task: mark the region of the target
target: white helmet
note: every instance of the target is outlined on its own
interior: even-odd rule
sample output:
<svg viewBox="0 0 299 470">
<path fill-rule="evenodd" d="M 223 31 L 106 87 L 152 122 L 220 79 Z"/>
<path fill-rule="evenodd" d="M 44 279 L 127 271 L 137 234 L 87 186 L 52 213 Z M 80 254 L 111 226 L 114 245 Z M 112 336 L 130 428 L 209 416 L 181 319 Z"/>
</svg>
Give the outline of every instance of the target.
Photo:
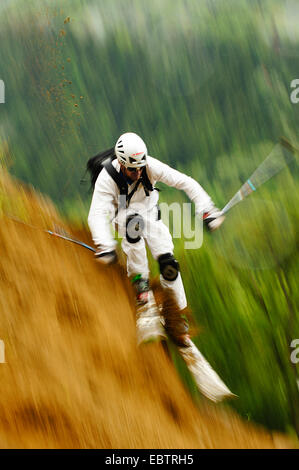
<svg viewBox="0 0 299 470">
<path fill-rule="evenodd" d="M 135 168 L 139 168 L 144 167 L 147 163 L 146 156 L 147 158 L 147 148 L 145 144 L 141 138 L 137 134 L 128 132 L 120 136 L 115 146 L 115 154 L 120 164 L 124 165 L 126 168 L 130 167 Z"/>
</svg>

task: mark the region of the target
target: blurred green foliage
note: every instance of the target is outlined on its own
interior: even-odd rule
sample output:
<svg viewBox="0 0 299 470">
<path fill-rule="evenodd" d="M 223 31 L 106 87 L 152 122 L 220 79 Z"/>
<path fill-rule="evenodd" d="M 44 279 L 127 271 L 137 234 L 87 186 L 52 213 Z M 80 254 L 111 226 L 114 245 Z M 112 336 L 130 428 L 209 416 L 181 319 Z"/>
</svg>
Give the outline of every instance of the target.
<svg viewBox="0 0 299 470">
<path fill-rule="evenodd" d="M 0 136 L 9 146 L 13 159 L 11 172 L 50 196 L 69 219 L 85 223 L 91 196 L 87 185 L 79 186 L 87 159 L 101 150 L 112 146 L 122 132 L 133 131 L 143 136 L 151 155 L 191 175 L 199 182 L 221 208 L 269 153 L 281 134 L 297 142 L 299 105 L 290 102 L 290 83 L 298 74 L 298 9 L 294 0 L 150 0 L 96 0 L 66 0 L 62 2 L 55 0 L 5 0 L 0 6 L 0 77 L 5 83 L 5 104 L 0 106 Z M 188 298 L 196 319 L 203 329 L 195 340 L 204 354 L 240 399 L 232 404 L 242 415 L 274 429 L 299 432 L 298 366 L 290 361 L 290 340 L 299 337 L 298 308 L 298 170 L 294 165 L 269 182 L 228 214 L 223 229 L 211 237 L 206 234 L 201 250 L 184 250 L 184 240 L 175 240 L 176 254 L 180 262 Z M 184 200 L 184 196 L 164 188 L 160 198 L 165 201 Z M 187 385 L 194 391 L 185 371 Z M 153 263 L 153 274 L 158 271 Z"/>
</svg>

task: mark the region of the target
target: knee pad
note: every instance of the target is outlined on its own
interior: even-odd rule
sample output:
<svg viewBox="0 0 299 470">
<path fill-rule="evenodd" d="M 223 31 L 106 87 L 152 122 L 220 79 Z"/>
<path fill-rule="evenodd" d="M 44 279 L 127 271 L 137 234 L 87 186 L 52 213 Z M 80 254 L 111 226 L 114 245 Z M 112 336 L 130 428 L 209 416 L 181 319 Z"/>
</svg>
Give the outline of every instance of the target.
<svg viewBox="0 0 299 470">
<path fill-rule="evenodd" d="M 136 213 L 128 216 L 126 220 L 126 238 L 128 242 L 133 244 L 139 242 L 144 229 L 144 221 L 141 215 Z"/>
<path fill-rule="evenodd" d="M 158 261 L 160 268 L 160 272 L 164 279 L 169 281 L 173 281 L 177 279 L 179 272 L 179 264 L 172 254 L 171 253 L 167 253 L 158 257 Z"/>
</svg>

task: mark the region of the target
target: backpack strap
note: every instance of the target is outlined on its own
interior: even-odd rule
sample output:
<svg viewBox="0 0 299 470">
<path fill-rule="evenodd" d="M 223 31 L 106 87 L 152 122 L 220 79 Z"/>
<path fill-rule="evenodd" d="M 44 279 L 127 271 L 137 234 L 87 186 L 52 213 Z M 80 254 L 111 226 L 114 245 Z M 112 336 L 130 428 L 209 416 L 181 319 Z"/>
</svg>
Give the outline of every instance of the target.
<svg viewBox="0 0 299 470">
<path fill-rule="evenodd" d="M 126 207 L 128 207 L 131 199 L 137 190 L 140 183 L 142 183 L 146 196 L 149 196 L 149 193 L 155 189 L 159 189 L 153 187 L 149 179 L 145 168 L 141 177 L 137 182 L 133 190 L 128 195 L 128 184 L 125 178 L 120 171 L 119 173 L 112 164 L 111 158 L 107 158 L 102 164 L 108 173 L 117 185 L 119 189 L 121 195 L 126 195 Z"/>
<path fill-rule="evenodd" d="M 115 182 L 120 190 L 120 194 L 124 194 L 127 195 L 128 193 L 128 185 L 125 179 L 120 172 L 117 171 L 112 164 L 112 162 L 110 158 L 109 158 L 103 162 L 103 166 L 111 177 Z"/>
<path fill-rule="evenodd" d="M 142 184 L 145 194 L 148 197 L 150 193 L 151 192 L 155 189 L 158 189 L 153 187 L 150 181 L 146 171 L 146 168 L 144 168 L 142 174 L 142 175 L 138 181 L 137 182 L 133 190 L 128 194 L 127 199 L 127 206 L 128 208 L 131 199 L 134 194 L 137 190 L 139 185 Z"/>
<path fill-rule="evenodd" d="M 145 167 L 143 173 L 142 171 L 142 176 L 141 178 L 143 186 L 146 196 L 149 196 L 149 193 L 153 191 L 154 189 L 150 181 Z"/>
<path fill-rule="evenodd" d="M 136 183 L 134 188 L 133 189 L 127 196 L 127 207 L 128 207 L 131 200 L 131 199 L 137 190 L 140 183 L 141 184 L 142 182 L 140 178 Z"/>
</svg>

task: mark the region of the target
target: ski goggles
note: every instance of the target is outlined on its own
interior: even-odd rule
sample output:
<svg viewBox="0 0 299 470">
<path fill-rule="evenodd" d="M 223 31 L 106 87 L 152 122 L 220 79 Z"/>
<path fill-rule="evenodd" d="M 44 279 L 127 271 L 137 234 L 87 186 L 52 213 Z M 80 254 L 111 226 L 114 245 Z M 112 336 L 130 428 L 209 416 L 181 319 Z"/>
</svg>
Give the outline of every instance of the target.
<svg viewBox="0 0 299 470">
<path fill-rule="evenodd" d="M 143 171 L 144 166 L 142 167 L 136 167 L 138 168 L 133 167 L 129 167 L 125 168 L 130 172 L 135 173 L 140 170 Z"/>
</svg>

